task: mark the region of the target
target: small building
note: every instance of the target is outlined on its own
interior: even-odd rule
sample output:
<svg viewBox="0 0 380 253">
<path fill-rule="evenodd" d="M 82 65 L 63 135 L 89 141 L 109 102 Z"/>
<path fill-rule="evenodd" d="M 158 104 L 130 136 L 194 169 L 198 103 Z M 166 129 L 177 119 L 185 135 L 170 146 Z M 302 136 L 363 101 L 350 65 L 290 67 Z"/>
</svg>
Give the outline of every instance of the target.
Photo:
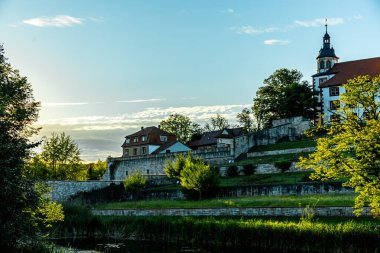
<svg viewBox="0 0 380 253">
<path fill-rule="evenodd" d="M 125 137 L 125 140 L 122 146 L 123 152 L 123 157 L 129 157 L 136 156 L 147 155 L 151 154 L 157 150 L 161 147 L 169 143 L 173 143 L 177 141 L 176 135 L 167 132 L 163 130 L 158 127 L 153 126 L 151 127 L 141 127 L 141 130 Z"/>
<path fill-rule="evenodd" d="M 242 128 L 234 128 L 230 129 L 226 128 L 222 130 L 220 130 L 207 132 L 203 133 L 200 139 L 191 141 L 187 143 L 187 146 L 194 150 L 208 151 L 212 151 L 217 149 L 220 148 L 231 148 L 233 144 L 233 138 L 239 136 L 240 136 L 244 133 Z"/>
<path fill-rule="evenodd" d="M 177 140 L 175 141 L 169 142 L 163 145 L 154 151 L 152 154 L 164 154 L 182 152 L 187 152 L 192 150 L 189 147 Z"/>
<path fill-rule="evenodd" d="M 339 116 L 335 112 L 340 107 L 339 100 L 339 95 L 345 92 L 345 91 L 342 85 L 348 82 L 346 81 L 361 75 L 366 75 L 375 76 L 380 74 L 380 57 L 338 63 L 339 58 L 335 54 L 334 48 L 330 44 L 330 36 L 327 31 L 327 23 L 326 25 L 326 31 L 323 40 L 323 46 L 320 50 L 317 59 L 317 73 L 312 76 L 313 80 L 313 89 L 319 92 L 319 98 L 318 96 L 320 106 L 316 109 L 321 112 L 316 122 L 323 123 L 328 122 L 332 120 L 336 120 Z"/>
</svg>

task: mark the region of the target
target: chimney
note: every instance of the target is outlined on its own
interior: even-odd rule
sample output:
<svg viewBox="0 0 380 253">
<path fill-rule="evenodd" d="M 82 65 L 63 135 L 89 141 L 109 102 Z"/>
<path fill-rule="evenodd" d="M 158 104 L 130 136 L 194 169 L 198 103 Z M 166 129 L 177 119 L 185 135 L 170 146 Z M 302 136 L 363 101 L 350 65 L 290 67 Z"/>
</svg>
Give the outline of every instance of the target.
<svg viewBox="0 0 380 253">
<path fill-rule="evenodd" d="M 145 129 L 143 128 L 145 127 L 141 126 L 141 130 Z"/>
<path fill-rule="evenodd" d="M 160 125 L 158 125 L 158 129 L 160 129 Z"/>
</svg>

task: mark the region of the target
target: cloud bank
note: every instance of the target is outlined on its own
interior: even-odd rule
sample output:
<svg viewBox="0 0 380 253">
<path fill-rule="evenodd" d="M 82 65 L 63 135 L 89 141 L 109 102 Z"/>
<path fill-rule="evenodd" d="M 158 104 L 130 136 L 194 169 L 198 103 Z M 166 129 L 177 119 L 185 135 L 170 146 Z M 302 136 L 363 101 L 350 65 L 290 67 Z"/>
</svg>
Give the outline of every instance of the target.
<svg viewBox="0 0 380 253">
<path fill-rule="evenodd" d="M 41 17 L 33 18 L 21 21 L 25 24 L 38 27 L 68 27 L 76 25 L 82 25 L 83 23 L 83 19 L 81 18 L 65 15 L 57 15 L 59 16 L 49 17 Z"/>
<path fill-rule="evenodd" d="M 291 42 L 288 40 L 284 40 L 272 39 L 268 39 L 270 40 L 265 40 L 264 43 L 266 45 L 274 46 L 279 45 L 287 45 Z"/>
</svg>

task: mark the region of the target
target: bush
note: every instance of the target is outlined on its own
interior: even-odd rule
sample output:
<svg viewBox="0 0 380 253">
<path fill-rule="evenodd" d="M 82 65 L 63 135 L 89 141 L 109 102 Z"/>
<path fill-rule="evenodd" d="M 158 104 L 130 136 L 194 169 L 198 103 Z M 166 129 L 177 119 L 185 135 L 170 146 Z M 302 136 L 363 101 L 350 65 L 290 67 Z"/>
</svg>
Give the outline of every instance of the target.
<svg viewBox="0 0 380 253">
<path fill-rule="evenodd" d="M 257 167 L 257 166 L 250 164 L 245 165 L 243 166 L 243 170 L 244 174 L 248 176 L 249 175 L 250 175 L 254 174 L 255 170 Z"/>
<path fill-rule="evenodd" d="M 291 161 L 283 160 L 284 161 L 279 161 L 274 163 L 274 166 L 279 169 L 282 171 L 280 172 L 284 172 L 288 170 L 289 170 L 289 169 L 291 165 Z"/>
<path fill-rule="evenodd" d="M 133 196 L 138 198 L 140 194 L 141 191 L 146 188 L 148 184 L 148 180 L 139 172 L 135 172 L 137 173 L 134 173 L 127 178 L 125 179 L 123 183 L 126 191 L 131 193 L 132 195 Z"/>
<path fill-rule="evenodd" d="M 238 167 L 236 166 L 231 166 L 227 168 L 227 174 L 229 177 L 233 177 L 238 175 Z"/>
</svg>

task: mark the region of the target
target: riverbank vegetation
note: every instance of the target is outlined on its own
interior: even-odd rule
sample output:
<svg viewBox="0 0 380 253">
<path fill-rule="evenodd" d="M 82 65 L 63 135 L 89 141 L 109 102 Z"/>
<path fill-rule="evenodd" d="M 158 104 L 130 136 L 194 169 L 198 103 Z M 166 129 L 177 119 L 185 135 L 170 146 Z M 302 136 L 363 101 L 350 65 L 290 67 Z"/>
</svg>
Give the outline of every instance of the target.
<svg viewBox="0 0 380 253">
<path fill-rule="evenodd" d="M 284 252 L 375 252 L 380 249 L 378 242 L 380 238 L 380 221 L 369 218 L 338 218 L 329 217 L 316 219 L 284 218 L 241 218 L 219 217 L 214 218 L 198 217 L 132 217 L 94 216 L 86 209 L 80 206 L 65 206 L 66 219 L 56 227 L 55 237 L 63 237 L 82 236 L 145 240 L 158 242 L 194 245 L 205 248 L 222 249 L 232 248 L 238 250 L 244 249 L 249 250 L 254 249 L 277 250 Z"/>
<path fill-rule="evenodd" d="M 172 208 L 217 208 L 240 207 L 300 207 L 309 205 L 321 207 L 328 206 L 352 206 L 354 203 L 355 194 L 336 194 L 332 195 L 308 195 L 298 196 L 294 195 L 290 196 L 266 196 L 244 197 L 220 199 L 211 199 L 195 201 L 187 200 L 149 200 L 129 201 L 105 203 L 93 205 L 92 207 L 96 209 L 113 209 L 136 208 L 144 209 L 145 208 L 153 209 Z"/>
</svg>

